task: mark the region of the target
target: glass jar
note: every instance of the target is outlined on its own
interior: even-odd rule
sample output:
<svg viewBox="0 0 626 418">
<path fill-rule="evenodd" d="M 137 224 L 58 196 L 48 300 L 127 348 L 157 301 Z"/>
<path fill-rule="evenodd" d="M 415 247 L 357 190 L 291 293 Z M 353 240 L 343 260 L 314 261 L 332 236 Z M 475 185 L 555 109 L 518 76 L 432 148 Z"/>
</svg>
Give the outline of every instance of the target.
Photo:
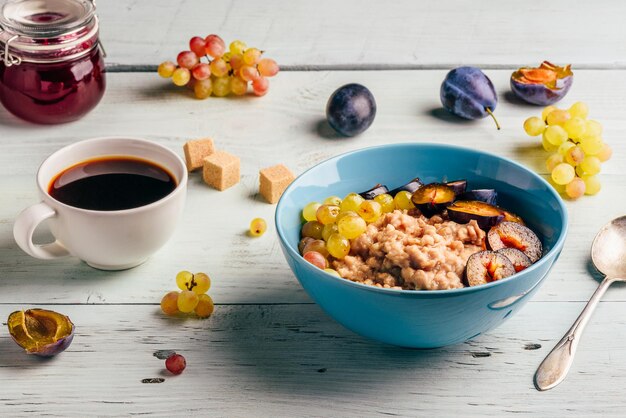
<svg viewBox="0 0 626 418">
<path fill-rule="evenodd" d="M 104 52 L 99 41 L 99 27 L 95 9 L 95 1 L 81 0 L 8 0 L 0 11 L 0 101 L 8 111 L 27 121 L 45 124 L 65 123 L 79 119 L 95 107 L 101 99 L 105 91 Z"/>
</svg>

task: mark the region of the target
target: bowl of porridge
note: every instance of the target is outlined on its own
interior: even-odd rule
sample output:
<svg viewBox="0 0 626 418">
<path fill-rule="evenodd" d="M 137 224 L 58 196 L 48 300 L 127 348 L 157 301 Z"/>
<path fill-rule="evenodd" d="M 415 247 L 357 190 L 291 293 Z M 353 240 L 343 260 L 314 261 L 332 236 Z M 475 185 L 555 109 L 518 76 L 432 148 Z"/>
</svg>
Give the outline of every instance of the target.
<svg viewBox="0 0 626 418">
<path fill-rule="evenodd" d="M 537 291 L 561 252 L 567 232 L 567 213 L 561 198 L 545 180 L 524 166 L 502 157 L 467 148 L 424 143 L 386 145 L 354 151 L 324 161 L 301 175 L 285 190 L 277 206 L 275 220 L 280 243 L 287 262 L 305 291 L 326 313 L 347 328 L 363 336 L 394 345 L 418 348 L 433 348 L 464 342 L 494 328 L 518 311 Z"/>
</svg>

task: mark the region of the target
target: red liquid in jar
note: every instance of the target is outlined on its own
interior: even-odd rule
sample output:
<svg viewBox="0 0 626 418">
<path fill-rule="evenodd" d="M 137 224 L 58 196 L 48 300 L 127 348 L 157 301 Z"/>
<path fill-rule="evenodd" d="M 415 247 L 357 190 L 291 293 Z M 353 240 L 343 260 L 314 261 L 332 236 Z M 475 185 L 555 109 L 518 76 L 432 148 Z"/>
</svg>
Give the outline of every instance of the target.
<svg viewBox="0 0 626 418">
<path fill-rule="evenodd" d="M 0 61 L 0 100 L 6 109 L 15 115 L 28 121 L 45 124 L 65 123 L 79 119 L 95 107 L 103 96 L 105 88 L 104 62 L 100 50 L 96 45 L 88 54 L 74 60 L 55 63 L 33 63 L 24 61 L 18 65 L 7 67 Z"/>
</svg>

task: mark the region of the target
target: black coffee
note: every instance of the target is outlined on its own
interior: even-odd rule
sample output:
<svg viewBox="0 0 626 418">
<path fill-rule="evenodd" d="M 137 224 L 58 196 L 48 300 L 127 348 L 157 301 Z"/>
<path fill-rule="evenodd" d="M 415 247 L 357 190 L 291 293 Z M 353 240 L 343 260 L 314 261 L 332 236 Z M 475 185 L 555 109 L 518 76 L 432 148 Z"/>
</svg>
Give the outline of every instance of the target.
<svg viewBox="0 0 626 418">
<path fill-rule="evenodd" d="M 177 184 L 172 175 L 165 169 L 151 162 L 131 157 L 106 157 L 86 161 L 73 166 L 56 175 L 50 184 L 49 193 L 53 198 L 68 205 L 84 209 L 103 211 L 110 211 L 130 209 L 150 204 L 166 196 L 176 188 Z"/>
</svg>

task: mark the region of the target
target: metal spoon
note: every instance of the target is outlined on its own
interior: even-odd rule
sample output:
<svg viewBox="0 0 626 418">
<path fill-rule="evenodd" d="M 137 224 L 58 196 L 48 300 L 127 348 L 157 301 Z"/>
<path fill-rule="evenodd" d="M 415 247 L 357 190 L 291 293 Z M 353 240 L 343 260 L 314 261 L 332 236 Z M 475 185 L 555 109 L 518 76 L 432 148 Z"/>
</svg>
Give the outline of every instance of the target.
<svg viewBox="0 0 626 418">
<path fill-rule="evenodd" d="M 546 357 L 537 369 L 534 379 L 535 387 L 541 391 L 550 389 L 556 386 L 564 380 L 573 361 L 577 346 L 584 329 L 601 298 L 610 285 L 616 281 L 626 281 L 626 215 L 613 220 L 604 226 L 597 234 L 592 245 L 591 256 L 594 266 L 606 276 L 600 284 L 577 319 L 572 326 Z"/>
</svg>

